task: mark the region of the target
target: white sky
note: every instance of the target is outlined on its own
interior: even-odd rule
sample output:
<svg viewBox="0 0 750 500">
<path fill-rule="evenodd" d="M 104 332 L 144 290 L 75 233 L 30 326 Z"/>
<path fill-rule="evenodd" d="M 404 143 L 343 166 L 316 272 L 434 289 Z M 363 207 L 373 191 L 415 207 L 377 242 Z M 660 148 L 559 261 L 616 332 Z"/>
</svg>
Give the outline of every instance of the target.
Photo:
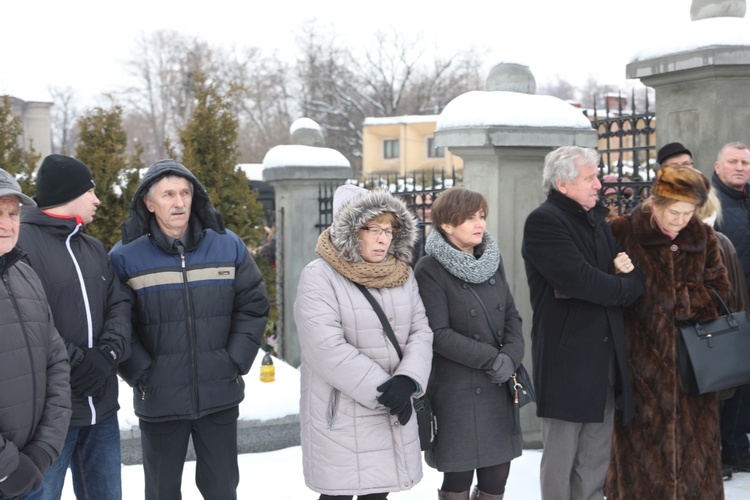
<svg viewBox="0 0 750 500">
<path fill-rule="evenodd" d="M 272 452 L 245 454 L 239 456 L 240 478 L 238 498 L 245 500 L 262 499 L 295 500 L 318 498 L 303 482 L 301 447 L 296 446 Z M 268 383 L 260 383 L 259 377 L 262 354 L 260 352 L 251 370 L 244 378 L 246 383 L 245 400 L 240 407 L 240 420 L 264 420 L 282 417 L 298 413 L 300 383 L 298 370 L 278 359 L 274 359 L 276 381 Z M 542 453 L 538 450 L 524 450 L 523 455 L 513 461 L 506 491 L 508 499 L 539 500 L 539 466 Z M 395 500 L 433 500 L 442 481 L 442 474 L 423 463 L 424 478 L 411 491 L 388 495 Z M 144 487 L 142 465 L 123 466 L 122 473 L 123 498 L 128 499 L 142 498 Z M 745 500 L 750 497 L 750 473 L 735 473 L 732 480 L 724 483 L 725 500 Z M 122 430 L 138 425 L 132 410 L 132 390 L 125 383 L 121 382 L 119 422 Z M 198 500 L 202 498 L 195 485 L 195 462 L 187 462 L 183 473 L 182 492 L 184 500 Z M 75 500 L 69 471 L 61 500 Z"/>
<path fill-rule="evenodd" d="M 118 5 L 94 0 L 39 0 L 3 2 L 0 37 L 0 93 L 8 92 L 28 100 L 44 97 L 48 86 L 73 87 L 83 99 L 89 99 L 126 84 L 125 62 L 130 58 L 138 38 L 160 29 L 173 29 L 189 35 L 196 35 L 212 45 L 231 47 L 258 46 L 269 52 L 276 50 L 290 58 L 294 54 L 295 38 L 304 22 L 316 18 L 320 29 L 332 30 L 344 41 L 357 49 L 374 40 L 373 32 L 392 28 L 447 54 L 473 46 L 487 47 L 487 70 L 501 60 L 529 65 L 539 84 L 558 75 L 582 84 L 591 76 L 605 83 L 619 83 L 625 80 L 625 66 L 639 48 L 655 45 L 663 28 L 689 22 L 690 0 L 630 0 L 623 2 L 592 0 L 483 1 L 469 0 L 457 4 L 421 1 L 379 0 L 368 13 L 353 7 L 350 0 L 292 0 L 284 2 L 213 0 L 209 2 L 192 0 L 129 0 Z"/>
</svg>

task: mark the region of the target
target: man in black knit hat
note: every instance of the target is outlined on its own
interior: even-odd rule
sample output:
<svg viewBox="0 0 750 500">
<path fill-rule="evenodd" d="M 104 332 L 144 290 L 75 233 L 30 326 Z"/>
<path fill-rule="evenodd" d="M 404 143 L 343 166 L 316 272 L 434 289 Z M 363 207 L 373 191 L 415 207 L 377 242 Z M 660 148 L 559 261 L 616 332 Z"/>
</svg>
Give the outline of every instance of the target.
<svg viewBox="0 0 750 500">
<path fill-rule="evenodd" d="M 73 158 L 60 155 L 49 155 L 43 161 L 36 175 L 36 207 L 24 207 L 21 216 L 22 229 L 18 245 L 27 253 L 26 260 L 41 278 L 53 315 L 55 324 L 64 341 L 70 358 L 71 372 L 70 380 L 73 412 L 63 451 L 44 476 L 44 499 L 60 499 L 67 469 L 71 468 L 74 490 L 78 498 L 121 499 L 121 465 L 119 419 L 117 366 L 130 354 L 131 324 L 131 302 L 129 294 L 115 274 L 103 243 L 85 233 L 86 227 L 93 220 L 100 202 L 95 193 L 95 184 L 90 170 L 85 164 Z"/>
</svg>

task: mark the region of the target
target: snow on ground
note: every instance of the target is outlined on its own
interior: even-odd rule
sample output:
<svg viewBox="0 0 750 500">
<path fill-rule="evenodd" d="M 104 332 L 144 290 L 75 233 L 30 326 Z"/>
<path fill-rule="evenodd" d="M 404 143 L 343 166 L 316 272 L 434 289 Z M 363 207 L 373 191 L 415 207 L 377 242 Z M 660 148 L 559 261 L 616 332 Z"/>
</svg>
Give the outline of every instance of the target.
<svg viewBox="0 0 750 500">
<path fill-rule="evenodd" d="M 240 478 L 238 498 L 242 500 L 313 500 L 319 497 L 305 486 L 302 470 L 301 448 L 297 446 L 276 451 L 251 454 L 244 454 L 239 456 Z M 246 387 L 246 398 L 240 408 L 240 418 L 247 420 L 267 420 L 297 413 L 299 394 L 299 371 L 280 360 L 274 359 L 276 381 L 262 384 L 259 379 L 261 352 L 250 373 L 245 377 Z M 540 498 L 539 477 L 540 450 L 524 450 L 523 455 L 512 463 L 505 499 L 535 500 Z M 401 500 L 425 500 L 436 499 L 443 475 L 424 464 L 424 479 L 410 491 L 390 494 L 389 498 Z M 144 483 L 142 465 L 123 466 L 122 474 L 123 498 L 129 500 L 143 498 Z M 733 479 L 724 483 L 726 500 L 744 500 L 750 498 L 750 473 L 736 473 Z M 132 411 L 132 391 L 122 382 L 120 398 L 121 409 L 119 415 L 121 430 L 129 429 L 138 423 Z M 182 495 L 184 500 L 198 500 L 202 498 L 195 485 L 195 462 L 186 462 L 183 474 Z M 75 500 L 69 473 L 62 496 L 62 500 Z"/>
</svg>

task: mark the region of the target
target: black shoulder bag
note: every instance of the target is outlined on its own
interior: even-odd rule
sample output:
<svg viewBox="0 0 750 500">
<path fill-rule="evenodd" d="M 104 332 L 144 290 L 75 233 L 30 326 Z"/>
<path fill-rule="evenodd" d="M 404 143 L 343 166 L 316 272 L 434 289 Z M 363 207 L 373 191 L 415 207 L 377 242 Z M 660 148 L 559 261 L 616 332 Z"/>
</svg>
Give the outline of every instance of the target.
<svg viewBox="0 0 750 500">
<path fill-rule="evenodd" d="M 424 396 L 420 398 L 413 398 L 413 405 L 418 424 L 420 444 L 421 450 L 429 450 L 435 447 L 437 431 L 437 419 L 433 412 L 428 398 Z M 380 306 L 365 286 L 355 283 L 371 305 L 378 316 L 381 322 L 386 335 L 394 347 L 400 359 L 402 359 L 403 355 L 392 328 Z"/>
<path fill-rule="evenodd" d="M 510 380 L 505 383 L 513 400 L 514 406 L 514 434 L 520 433 L 520 420 L 519 409 L 529 403 L 536 402 L 536 397 L 531 378 L 529 374 L 521 362 Z M 482 299 L 468 283 L 465 287 L 472 293 L 479 303 L 484 313 L 490 328 L 494 335 L 498 336 L 498 343 L 502 348 L 503 342 L 503 338 L 499 336 L 498 332 Z"/>
<path fill-rule="evenodd" d="M 732 313 L 726 304 L 713 287 L 708 286 L 721 304 L 724 314 L 715 319 L 701 323 L 689 324 L 679 327 L 678 346 L 678 356 L 683 392 L 689 395 L 699 395 L 744 385 L 750 382 L 750 318 L 744 310 Z"/>
</svg>

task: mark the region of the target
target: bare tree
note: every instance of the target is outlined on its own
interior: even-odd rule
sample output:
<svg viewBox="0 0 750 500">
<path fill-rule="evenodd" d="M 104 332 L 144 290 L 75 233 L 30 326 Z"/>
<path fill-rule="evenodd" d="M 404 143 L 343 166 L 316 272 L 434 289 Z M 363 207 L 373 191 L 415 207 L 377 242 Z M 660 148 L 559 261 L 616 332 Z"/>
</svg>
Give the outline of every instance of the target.
<svg viewBox="0 0 750 500">
<path fill-rule="evenodd" d="M 172 145 L 177 143 L 178 130 L 184 126 L 192 112 L 193 98 L 192 93 L 193 75 L 200 73 L 211 75 L 216 73 L 215 51 L 205 43 L 194 37 L 189 37 L 173 31 L 162 30 L 141 38 L 129 64 L 130 70 L 137 82 L 123 93 L 130 115 L 125 121 L 126 125 L 131 126 L 140 123 L 134 130 L 129 130 L 129 136 L 139 139 L 140 144 L 144 147 L 144 160 L 150 161 L 164 157 Z M 145 131 L 150 137 L 142 137 Z"/>
<path fill-rule="evenodd" d="M 79 112 L 77 108 L 78 97 L 74 89 L 70 87 L 50 87 L 48 90 L 54 104 L 51 111 L 53 152 L 63 154 L 70 154 L 75 148 L 78 132 L 77 123 L 79 116 Z"/>
</svg>

